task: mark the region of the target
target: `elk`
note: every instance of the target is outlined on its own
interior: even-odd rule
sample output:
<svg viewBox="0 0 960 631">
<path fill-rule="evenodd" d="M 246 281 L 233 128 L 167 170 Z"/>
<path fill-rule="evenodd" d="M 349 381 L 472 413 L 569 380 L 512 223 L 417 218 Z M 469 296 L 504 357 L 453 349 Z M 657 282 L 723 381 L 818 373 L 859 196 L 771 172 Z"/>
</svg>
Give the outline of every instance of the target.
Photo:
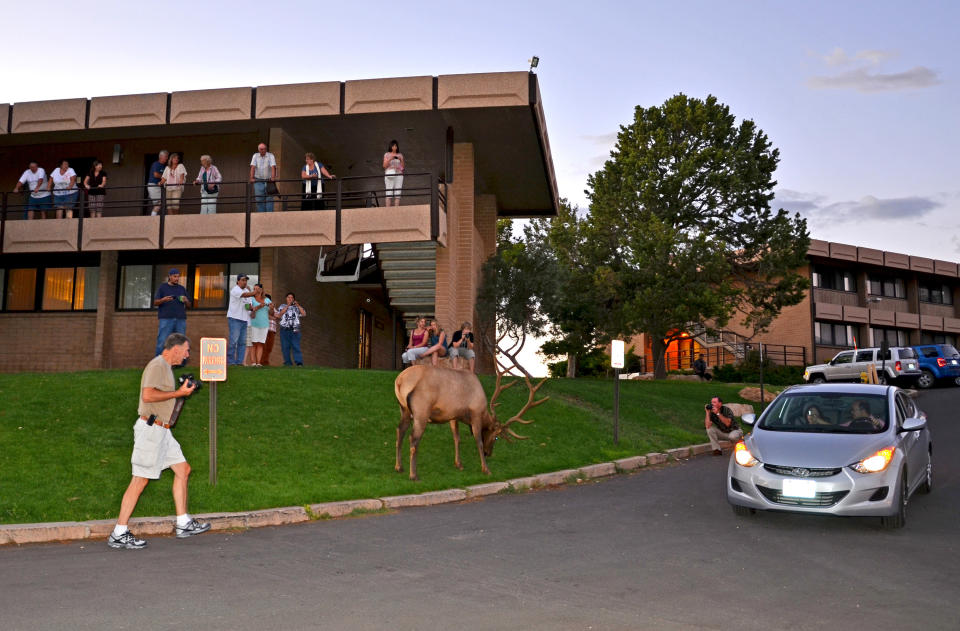
<svg viewBox="0 0 960 631">
<path fill-rule="evenodd" d="M 396 472 L 402 472 L 401 443 L 411 425 L 409 479 L 417 480 L 416 456 L 419 443 L 428 424 L 449 423 L 454 438 L 455 456 L 455 468 L 463 470 L 460 459 L 458 421 L 469 425 L 477 445 L 483 474 L 491 474 L 485 459 L 492 454 L 494 442 L 501 434 L 506 438 L 528 439 L 515 433 L 509 426 L 514 423 L 528 424 L 534 421 L 521 418 L 527 411 L 545 402 L 549 397 L 535 399 L 535 395 L 546 379 L 533 386 L 529 375 L 521 368 L 530 393 L 527 402 L 519 412 L 502 424 L 495 416 L 496 400 L 503 391 L 516 384 L 517 380 L 503 384 L 504 372 L 498 359 L 495 389 L 489 403 L 477 376 L 471 372 L 427 365 L 414 365 L 404 370 L 395 380 L 395 392 L 401 411 L 401 419 L 396 432 Z"/>
</svg>

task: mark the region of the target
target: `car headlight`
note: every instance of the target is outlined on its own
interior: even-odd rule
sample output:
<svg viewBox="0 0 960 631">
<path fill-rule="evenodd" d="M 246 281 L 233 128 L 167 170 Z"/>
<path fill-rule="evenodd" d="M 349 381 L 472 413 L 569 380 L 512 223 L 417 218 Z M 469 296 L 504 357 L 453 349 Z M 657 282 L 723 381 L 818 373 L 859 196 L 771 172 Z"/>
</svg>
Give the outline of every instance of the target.
<svg viewBox="0 0 960 631">
<path fill-rule="evenodd" d="M 896 448 L 892 446 L 881 449 L 874 454 L 866 458 L 851 466 L 856 471 L 860 473 L 872 473 L 881 472 L 886 469 L 893 457 Z"/>
<path fill-rule="evenodd" d="M 803 378 L 805 381 L 809 379 L 809 371 L 805 370 L 803 376 Z"/>
<path fill-rule="evenodd" d="M 760 463 L 750 452 L 742 440 L 735 445 L 734 454 L 734 458 L 738 465 L 746 467 L 751 467 Z"/>
</svg>

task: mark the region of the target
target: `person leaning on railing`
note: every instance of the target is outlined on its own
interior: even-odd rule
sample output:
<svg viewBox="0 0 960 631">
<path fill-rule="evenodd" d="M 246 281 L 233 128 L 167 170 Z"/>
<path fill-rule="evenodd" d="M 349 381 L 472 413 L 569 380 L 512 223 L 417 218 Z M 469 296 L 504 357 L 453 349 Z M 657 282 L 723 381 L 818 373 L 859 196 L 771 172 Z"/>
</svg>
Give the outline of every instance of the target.
<svg viewBox="0 0 960 631">
<path fill-rule="evenodd" d="M 169 152 L 166 150 L 161 150 L 158 154 L 157 160 L 152 163 L 148 173 L 147 184 L 147 192 L 152 205 L 151 210 L 151 215 L 158 215 L 161 207 L 162 196 L 160 183 L 169 157 Z"/>
<path fill-rule="evenodd" d="M 56 212 L 56 218 L 73 218 L 73 209 L 78 197 L 77 178 L 75 171 L 70 166 L 68 160 L 63 159 L 59 167 L 53 170 L 47 188 L 53 192 L 54 204 Z"/>
<path fill-rule="evenodd" d="M 34 212 L 38 213 L 39 218 L 43 219 L 46 210 L 51 209 L 51 194 L 47 189 L 47 175 L 44 169 L 35 161 L 31 161 L 19 179 L 14 189 L 13 193 L 20 193 L 25 184 L 29 192 L 27 199 L 27 209 L 24 214 L 25 219 L 34 219 Z"/>
<path fill-rule="evenodd" d="M 201 185 L 200 195 L 201 199 L 201 214 L 216 214 L 217 200 L 219 194 L 222 177 L 217 167 L 213 165 L 211 156 L 207 154 L 200 156 L 201 168 L 195 181 L 195 185 Z"/>
<path fill-rule="evenodd" d="M 324 176 L 330 179 L 337 178 L 326 169 L 325 165 L 317 161 L 315 155 L 311 152 L 305 153 L 305 164 L 301 170 L 301 178 L 303 181 L 303 196 L 301 210 L 321 210 L 325 207 L 322 195 L 322 180 Z"/>
</svg>

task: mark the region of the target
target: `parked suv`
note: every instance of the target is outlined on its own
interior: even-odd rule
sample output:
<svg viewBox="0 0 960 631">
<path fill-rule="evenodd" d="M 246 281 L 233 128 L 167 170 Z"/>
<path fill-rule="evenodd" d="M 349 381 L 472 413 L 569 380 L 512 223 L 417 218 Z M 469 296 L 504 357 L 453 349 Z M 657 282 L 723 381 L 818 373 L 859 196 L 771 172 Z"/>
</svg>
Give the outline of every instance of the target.
<svg viewBox="0 0 960 631">
<path fill-rule="evenodd" d="M 813 383 L 844 381 L 860 381 L 862 373 L 866 373 L 870 364 L 874 364 L 881 384 L 896 382 L 902 384 L 913 385 L 922 374 L 919 365 L 916 351 L 910 347 L 890 347 L 884 358 L 879 348 L 868 348 L 843 351 L 838 354 L 826 364 L 815 365 L 807 367 L 804 374 L 804 380 Z"/>
<path fill-rule="evenodd" d="M 960 352 L 951 344 L 930 344 L 912 347 L 917 353 L 920 368 L 922 372 L 916 383 L 921 388 L 929 388 L 938 380 L 950 380 L 956 385 L 960 385 Z"/>
</svg>

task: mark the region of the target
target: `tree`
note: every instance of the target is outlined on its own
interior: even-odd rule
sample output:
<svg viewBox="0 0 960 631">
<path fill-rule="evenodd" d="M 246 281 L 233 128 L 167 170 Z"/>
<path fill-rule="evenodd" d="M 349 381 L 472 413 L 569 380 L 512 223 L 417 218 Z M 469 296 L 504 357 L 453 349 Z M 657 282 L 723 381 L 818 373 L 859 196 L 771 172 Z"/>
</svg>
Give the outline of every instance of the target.
<svg viewBox="0 0 960 631">
<path fill-rule="evenodd" d="M 566 377 L 576 377 L 580 361 L 596 353 L 598 345 L 606 341 L 603 332 L 598 326 L 603 317 L 594 291 L 593 270 L 584 251 L 584 230 L 590 219 L 563 199 L 560 200 L 558 217 L 532 220 L 524 229 L 524 241 L 527 248 L 537 260 L 544 261 L 550 266 L 549 274 L 543 279 L 538 289 L 540 310 L 549 320 L 548 330 L 552 338 L 541 345 L 541 353 L 554 357 L 566 356 Z"/>
<path fill-rule="evenodd" d="M 585 231 L 585 251 L 592 257 L 594 288 L 605 309 L 604 330 L 611 335 L 645 332 L 652 336 L 656 377 L 666 377 L 663 355 L 667 345 L 693 323 L 706 323 L 722 328 L 737 313 L 754 335 L 766 329 L 782 308 L 802 301 L 808 281 L 796 271 L 804 265 L 809 239 L 805 220 L 781 209 L 774 213 L 770 208 L 779 153 L 750 119 L 737 123 L 727 108 L 710 95 L 705 101 L 678 94 L 659 106 L 635 109 L 633 122 L 621 127 L 615 148 L 605 166 L 588 178 L 587 194 L 591 202 L 591 220 Z"/>
</svg>

